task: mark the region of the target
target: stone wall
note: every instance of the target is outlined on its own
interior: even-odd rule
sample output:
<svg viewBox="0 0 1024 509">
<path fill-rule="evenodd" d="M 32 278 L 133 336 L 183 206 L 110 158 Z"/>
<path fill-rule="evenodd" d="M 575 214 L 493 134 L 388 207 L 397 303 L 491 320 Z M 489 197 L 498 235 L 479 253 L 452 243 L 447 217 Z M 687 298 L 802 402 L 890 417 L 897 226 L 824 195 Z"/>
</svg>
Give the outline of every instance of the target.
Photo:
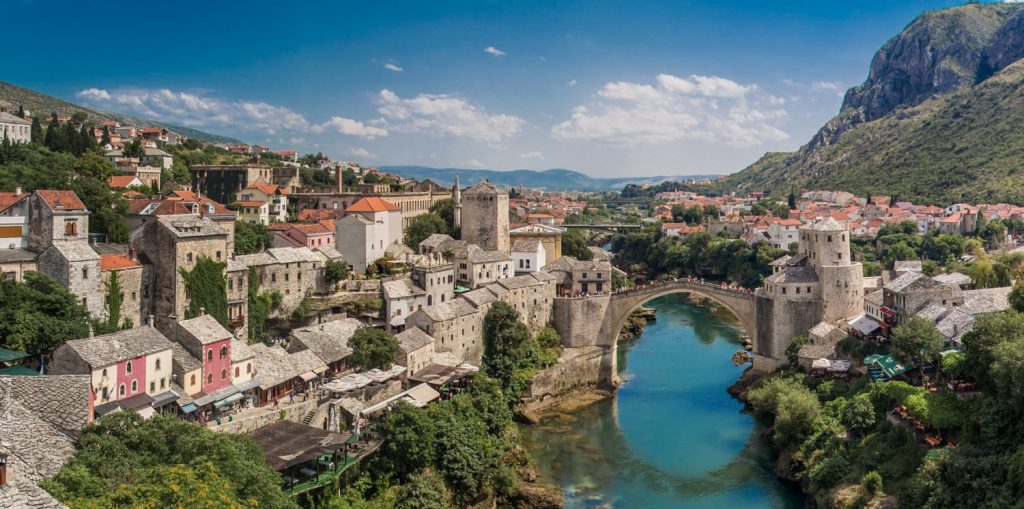
<svg viewBox="0 0 1024 509">
<path fill-rule="evenodd" d="M 577 391 L 598 387 L 602 382 L 602 375 L 605 349 L 597 346 L 590 346 L 578 348 L 566 348 L 556 365 L 543 371 L 534 377 L 530 386 L 524 398 L 527 408 L 533 411 L 538 411 L 558 403 L 561 397 Z"/>
<path fill-rule="evenodd" d="M 590 346 L 599 344 L 601 327 L 606 315 L 610 297 L 604 295 L 584 298 L 554 298 L 553 323 L 562 338 L 563 346 L 570 347 Z"/>
<path fill-rule="evenodd" d="M 222 424 L 210 424 L 209 429 L 219 432 L 236 433 L 250 433 L 258 429 L 272 424 L 280 420 L 280 410 L 286 410 L 285 421 L 300 422 L 307 413 L 317 408 L 317 401 L 315 397 L 303 402 L 297 402 L 281 409 L 273 409 L 271 404 L 261 408 L 259 412 L 246 417 L 228 422 L 226 418 L 222 420 Z"/>
</svg>

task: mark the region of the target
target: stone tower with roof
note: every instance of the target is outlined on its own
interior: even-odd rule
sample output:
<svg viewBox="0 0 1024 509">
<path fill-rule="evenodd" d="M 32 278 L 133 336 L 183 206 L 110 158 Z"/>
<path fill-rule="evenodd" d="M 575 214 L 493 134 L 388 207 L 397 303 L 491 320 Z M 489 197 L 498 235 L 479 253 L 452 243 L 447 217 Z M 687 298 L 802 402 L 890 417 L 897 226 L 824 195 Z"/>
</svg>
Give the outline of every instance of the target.
<svg viewBox="0 0 1024 509">
<path fill-rule="evenodd" d="M 812 328 L 823 321 L 832 325 L 864 313 L 864 294 L 862 265 L 850 259 L 849 229 L 837 220 L 827 217 L 804 224 L 799 230 L 798 253 L 794 256 L 786 256 L 772 263 L 774 273 L 766 279 L 763 287 L 757 290 L 755 299 L 757 331 L 754 365 L 755 369 L 769 371 L 786 364 L 785 350 L 796 336 L 807 335 Z"/>
<path fill-rule="evenodd" d="M 73 294 L 92 315 L 98 317 L 104 313 L 104 300 L 102 291 L 100 257 L 88 243 L 88 228 L 89 212 L 84 204 L 72 190 L 37 190 L 29 199 L 29 223 L 28 242 L 29 250 L 39 253 L 37 261 L 39 271 L 53 278 Z"/>
<path fill-rule="evenodd" d="M 491 183 L 484 181 L 469 188 L 461 197 L 461 239 L 469 243 L 478 245 L 486 251 L 497 251 L 505 253 L 510 253 L 511 246 L 509 238 L 509 198 L 507 194 L 500 191 Z"/>
</svg>

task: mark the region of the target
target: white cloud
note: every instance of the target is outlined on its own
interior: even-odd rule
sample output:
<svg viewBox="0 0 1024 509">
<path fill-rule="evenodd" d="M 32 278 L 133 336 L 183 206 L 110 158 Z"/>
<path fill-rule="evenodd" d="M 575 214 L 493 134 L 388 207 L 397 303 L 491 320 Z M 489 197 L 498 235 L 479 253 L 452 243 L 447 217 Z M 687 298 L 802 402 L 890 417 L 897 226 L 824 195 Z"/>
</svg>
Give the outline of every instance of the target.
<svg viewBox="0 0 1024 509">
<path fill-rule="evenodd" d="M 503 57 L 507 53 L 492 46 L 488 46 L 488 47 L 484 49 L 484 52 L 496 57 Z"/>
<path fill-rule="evenodd" d="M 578 81 L 574 79 L 567 82 L 567 86 L 572 87 L 576 86 L 577 82 Z"/>
<path fill-rule="evenodd" d="M 821 92 L 830 92 L 835 93 L 838 97 L 843 97 L 845 91 L 842 84 L 843 83 L 831 81 L 819 81 L 811 84 L 811 90 Z"/>
<path fill-rule="evenodd" d="M 487 165 L 477 159 L 469 159 L 471 160 L 461 162 L 456 165 L 457 166 L 469 168 L 485 168 Z"/>
<path fill-rule="evenodd" d="M 364 159 L 376 159 L 377 156 L 373 153 L 366 149 L 361 147 L 355 148 L 350 148 L 347 153 L 352 156 Z"/>
<path fill-rule="evenodd" d="M 286 107 L 259 101 L 234 100 L 212 97 L 199 93 L 158 89 L 128 88 L 111 91 L 95 88 L 80 90 L 76 96 L 89 104 L 120 112 L 139 115 L 192 127 L 226 127 L 248 132 L 261 131 L 274 136 L 281 131 L 304 133 L 322 133 L 331 128 L 341 134 L 371 139 L 388 135 L 387 129 L 365 125 L 357 120 L 336 116 L 321 124 L 312 123 L 303 115 Z"/>
<path fill-rule="evenodd" d="M 318 125 L 312 126 L 311 130 L 316 133 L 320 133 L 330 129 L 334 130 L 340 134 L 360 137 L 370 139 L 387 136 L 389 134 L 387 130 L 379 127 L 368 126 L 361 122 L 353 119 L 342 117 L 334 116 L 327 121 Z"/>
<path fill-rule="evenodd" d="M 772 122 L 787 116 L 780 98 L 760 93 L 756 85 L 745 85 L 717 76 L 692 76 L 685 78 L 660 73 L 653 84 L 626 82 L 608 82 L 597 94 L 597 100 L 590 104 L 577 106 L 569 119 L 554 126 L 551 131 L 555 138 L 603 142 L 613 145 L 633 145 L 647 143 L 661 143 L 682 140 L 704 140 L 745 147 L 787 139 L 789 135 L 774 126 Z"/>
<path fill-rule="evenodd" d="M 521 154 L 520 157 L 526 159 L 538 159 L 543 160 L 544 156 L 542 152 L 536 151 L 532 151 L 525 153 Z"/>
<path fill-rule="evenodd" d="M 499 141 L 521 131 L 526 122 L 519 117 L 505 114 L 491 114 L 481 107 L 459 96 L 444 94 L 420 94 L 412 98 L 402 98 L 390 90 L 381 89 L 376 100 L 381 118 L 376 120 L 376 124 L 398 132 L 427 134 L 437 136 L 453 136 L 493 142 Z"/>
<path fill-rule="evenodd" d="M 402 72 L 405 70 L 397 65 L 396 65 L 392 63 L 386 63 L 384 66 L 385 69 L 395 72 Z"/>
</svg>

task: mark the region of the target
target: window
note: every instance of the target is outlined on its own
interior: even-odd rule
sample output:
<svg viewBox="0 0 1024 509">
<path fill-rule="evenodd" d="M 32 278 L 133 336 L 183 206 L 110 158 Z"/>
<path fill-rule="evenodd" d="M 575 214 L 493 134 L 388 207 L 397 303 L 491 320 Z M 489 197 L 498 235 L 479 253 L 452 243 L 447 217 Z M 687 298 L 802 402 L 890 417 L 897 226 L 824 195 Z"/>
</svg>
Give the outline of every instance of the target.
<svg viewBox="0 0 1024 509">
<path fill-rule="evenodd" d="M 207 384 L 212 384 L 213 382 L 213 375 L 211 372 L 207 377 Z"/>
<path fill-rule="evenodd" d="M 150 383 L 149 392 L 155 392 L 155 381 L 151 381 Z"/>
<path fill-rule="evenodd" d="M 276 282 L 276 273 L 272 273 L 271 276 L 271 280 L 272 282 Z"/>
<path fill-rule="evenodd" d="M 88 279 L 88 267 L 82 267 L 82 278 L 83 280 Z"/>
<path fill-rule="evenodd" d="M 234 369 L 234 375 L 237 379 L 240 375 L 240 368 L 236 367 Z"/>
<path fill-rule="evenodd" d="M 121 396 L 125 396 L 125 388 L 126 388 L 125 384 L 120 384 L 118 391 L 120 397 Z"/>
<path fill-rule="evenodd" d="M 70 221 L 65 224 L 65 236 L 77 236 L 78 229 L 76 221 Z"/>
<path fill-rule="evenodd" d="M 228 354 L 228 346 L 223 344 L 220 350 L 220 358 L 225 358 Z"/>
<path fill-rule="evenodd" d="M 186 254 L 186 258 L 187 262 L 191 263 L 193 260 L 193 254 L 190 252 Z"/>
<path fill-rule="evenodd" d="M 126 364 L 126 372 L 127 374 L 131 374 L 132 372 L 132 363 L 133 362 L 129 361 Z"/>
<path fill-rule="evenodd" d="M 160 381 L 160 389 L 164 389 L 166 386 L 166 380 L 165 378 L 161 378 Z"/>
<path fill-rule="evenodd" d="M 101 376 L 102 378 L 106 378 L 107 376 L 107 370 L 105 367 L 102 371 Z"/>
<path fill-rule="evenodd" d="M 192 374 L 190 380 L 190 385 L 195 385 L 196 383 L 196 378 L 195 374 Z"/>
<path fill-rule="evenodd" d="M 213 351 L 212 349 L 208 349 L 207 355 L 207 359 L 208 361 L 212 361 L 213 359 Z"/>
<path fill-rule="evenodd" d="M 155 361 L 155 371 L 159 371 L 161 368 L 161 362 L 159 358 L 158 357 Z"/>
<path fill-rule="evenodd" d="M 287 282 L 290 280 L 290 274 L 286 272 L 284 275 L 284 279 L 286 283 Z"/>
<path fill-rule="evenodd" d="M 781 292 L 783 295 L 786 294 L 786 287 L 782 287 L 782 292 Z"/>
<path fill-rule="evenodd" d="M 227 377 L 227 371 L 226 369 L 222 369 L 221 374 L 221 380 L 225 380 Z"/>
<path fill-rule="evenodd" d="M 233 279 L 229 278 L 227 280 L 227 286 L 228 290 L 233 290 Z"/>
<path fill-rule="evenodd" d="M 131 393 L 134 394 L 139 391 L 138 390 L 138 381 L 134 379 L 131 383 Z"/>
<path fill-rule="evenodd" d="M 220 260 L 222 256 L 222 252 L 220 251 L 216 251 L 216 257 L 219 261 Z"/>
<path fill-rule="evenodd" d="M 800 294 L 801 293 L 801 289 L 800 287 L 796 287 L 796 294 Z"/>
<path fill-rule="evenodd" d="M 252 369 L 252 367 L 251 363 L 247 363 L 247 373 L 251 373 Z"/>
</svg>

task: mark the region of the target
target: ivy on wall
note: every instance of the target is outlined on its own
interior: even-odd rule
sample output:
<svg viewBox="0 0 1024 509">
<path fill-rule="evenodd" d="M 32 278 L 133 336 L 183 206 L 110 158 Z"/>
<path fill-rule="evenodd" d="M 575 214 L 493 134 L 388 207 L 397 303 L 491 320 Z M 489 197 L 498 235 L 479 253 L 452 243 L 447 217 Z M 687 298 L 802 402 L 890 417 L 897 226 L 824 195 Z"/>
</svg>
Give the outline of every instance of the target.
<svg viewBox="0 0 1024 509">
<path fill-rule="evenodd" d="M 228 327 L 227 293 L 225 272 L 227 266 L 226 262 L 219 262 L 206 257 L 200 256 L 191 270 L 178 269 L 183 279 L 188 299 L 188 304 L 185 310 L 185 318 L 190 319 L 199 316 L 201 309 L 212 316 L 224 327 Z"/>
</svg>

